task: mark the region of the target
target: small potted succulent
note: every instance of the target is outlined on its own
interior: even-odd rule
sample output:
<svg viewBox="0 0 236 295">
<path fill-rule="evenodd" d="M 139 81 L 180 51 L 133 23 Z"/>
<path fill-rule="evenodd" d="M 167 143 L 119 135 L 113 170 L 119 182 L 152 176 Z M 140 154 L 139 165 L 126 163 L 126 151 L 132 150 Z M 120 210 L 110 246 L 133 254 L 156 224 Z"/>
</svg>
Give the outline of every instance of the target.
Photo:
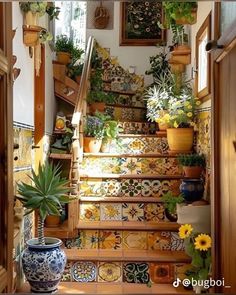
<svg viewBox="0 0 236 295">
<path fill-rule="evenodd" d="M 88 115 L 86 118 L 84 126 L 84 150 L 85 152 L 94 153 L 98 153 L 100 150 L 102 143 L 102 139 L 104 135 L 104 123 L 101 119 L 96 116 L 92 116 Z"/>
<path fill-rule="evenodd" d="M 115 102 L 115 98 L 114 94 L 105 92 L 101 90 L 94 90 L 90 91 L 87 98 L 87 102 L 89 103 L 90 107 L 91 114 L 95 114 L 96 111 L 103 112 L 104 112 L 106 104 L 112 104 Z"/>
<path fill-rule="evenodd" d="M 184 175 L 187 177 L 192 178 L 200 178 L 204 168 L 205 168 L 206 163 L 204 154 L 184 154 L 178 156 L 178 160 L 179 164 L 183 166 Z"/>
<path fill-rule="evenodd" d="M 169 191 L 161 197 L 161 198 L 164 203 L 166 217 L 172 222 L 176 222 L 178 217 L 177 218 L 176 205 L 184 202 L 184 199 L 182 194 L 176 196 L 171 192 Z"/>
<path fill-rule="evenodd" d="M 38 217 L 38 238 L 34 238 L 27 241 L 27 246 L 22 255 L 22 263 L 24 273 L 31 287 L 31 292 L 43 293 L 56 291 L 64 270 L 66 262 L 66 257 L 64 251 L 59 247 L 62 245 L 62 241 L 56 238 L 44 237 L 44 221 L 48 215 L 59 215 L 63 205 L 69 202 L 70 198 L 68 194 L 70 190 L 68 186 L 68 181 L 62 178 L 61 177 L 60 167 L 47 163 L 43 165 L 39 165 L 38 172 L 32 171 L 32 185 L 25 183 L 18 183 L 18 194 L 17 199 L 20 200 L 26 210 L 25 214 L 28 214 L 36 210 Z"/>
</svg>

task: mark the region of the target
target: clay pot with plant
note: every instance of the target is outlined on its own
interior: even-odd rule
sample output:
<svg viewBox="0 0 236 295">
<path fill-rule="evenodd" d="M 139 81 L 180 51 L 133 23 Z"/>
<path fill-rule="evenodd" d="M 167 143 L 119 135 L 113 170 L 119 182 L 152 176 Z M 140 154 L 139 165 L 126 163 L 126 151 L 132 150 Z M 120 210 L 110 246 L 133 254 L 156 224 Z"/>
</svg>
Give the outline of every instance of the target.
<svg viewBox="0 0 236 295">
<path fill-rule="evenodd" d="M 115 101 L 115 97 L 112 93 L 108 93 L 101 90 L 93 90 L 91 91 L 90 91 L 87 98 L 87 102 L 89 103 L 90 107 L 91 114 L 93 114 L 94 115 L 96 111 L 100 112 L 104 112 L 106 104 L 113 104 Z"/>
<path fill-rule="evenodd" d="M 178 156 L 178 160 L 179 164 L 183 166 L 184 175 L 187 177 L 192 178 L 200 178 L 202 173 L 204 169 L 206 164 L 205 157 L 203 154 L 185 154 Z"/>
<path fill-rule="evenodd" d="M 182 194 L 176 196 L 171 192 L 170 191 L 168 192 L 161 197 L 163 198 L 161 198 L 164 204 L 166 217 L 172 222 L 176 222 L 178 218 L 177 214 L 176 209 L 177 204 L 180 204 L 184 202 L 184 198 L 183 198 Z"/>
<path fill-rule="evenodd" d="M 91 153 L 98 153 L 100 150 L 104 133 L 104 123 L 101 119 L 96 116 L 92 116 L 88 115 L 85 120 L 84 129 L 84 139 L 83 137 L 84 143 L 84 152 Z"/>
<path fill-rule="evenodd" d="M 38 174 L 32 169 L 32 185 L 25 183 L 18 183 L 18 192 L 17 199 L 21 201 L 22 205 L 26 209 L 25 214 L 28 214 L 36 210 L 38 217 L 38 238 L 34 238 L 26 242 L 27 248 L 23 251 L 22 258 L 23 271 L 31 287 L 31 291 L 41 293 L 52 292 L 56 291 L 64 270 L 66 262 L 66 257 L 64 251 L 59 247 L 62 245 L 62 241 L 56 238 L 46 237 L 44 235 L 44 223 L 47 216 L 52 215 L 59 216 L 61 207 L 71 200 L 69 195 L 70 189 L 68 186 L 68 180 L 61 178 L 60 166 L 54 166 L 51 164 L 47 163 L 43 165 L 39 165 Z M 33 261 L 35 265 L 34 269 L 31 266 Z"/>
</svg>

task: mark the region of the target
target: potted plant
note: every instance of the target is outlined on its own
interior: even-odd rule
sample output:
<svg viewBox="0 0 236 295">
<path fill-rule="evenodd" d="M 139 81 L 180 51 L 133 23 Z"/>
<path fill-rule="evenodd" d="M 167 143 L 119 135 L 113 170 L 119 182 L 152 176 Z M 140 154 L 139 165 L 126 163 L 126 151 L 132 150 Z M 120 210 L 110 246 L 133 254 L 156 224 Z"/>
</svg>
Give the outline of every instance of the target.
<svg viewBox="0 0 236 295">
<path fill-rule="evenodd" d="M 192 258 L 191 262 L 192 268 L 185 273 L 191 283 L 193 278 L 197 282 L 196 286 L 193 286 L 196 294 L 200 294 L 205 288 L 203 282 L 209 279 L 210 272 L 211 266 L 211 250 L 212 242 L 211 237 L 207 234 L 201 231 L 197 231 L 191 224 L 183 224 L 179 229 L 179 237 L 184 240 L 186 253 Z"/>
<path fill-rule="evenodd" d="M 178 160 L 179 164 L 183 166 L 184 175 L 187 177 L 192 178 L 200 178 L 201 175 L 206 163 L 205 162 L 205 156 L 202 154 L 184 154 L 178 156 Z"/>
<path fill-rule="evenodd" d="M 78 48 L 75 46 L 74 45 L 73 40 L 69 38 L 65 35 L 61 35 L 57 36 L 55 44 L 55 50 L 57 53 L 57 59 L 59 63 L 66 65 L 70 63 L 71 62 L 73 66 L 75 64 L 77 60 L 79 60 L 81 56 L 84 52 L 83 50 Z"/>
<path fill-rule="evenodd" d="M 84 151 L 87 152 L 94 153 L 98 153 L 100 150 L 102 143 L 102 139 L 104 135 L 104 122 L 99 118 L 95 116 L 91 116 L 89 114 L 86 118 L 84 128 Z"/>
<path fill-rule="evenodd" d="M 85 64 L 81 63 L 79 64 L 75 64 L 77 65 L 70 64 L 67 66 L 68 70 L 68 76 L 79 84 L 80 84 L 81 77 L 83 69 L 83 65 Z"/>
<path fill-rule="evenodd" d="M 165 214 L 168 219 L 172 222 L 176 222 L 177 220 L 177 218 L 176 205 L 182 203 L 184 200 L 183 196 L 181 194 L 177 196 L 173 195 L 173 193 L 172 192 L 168 192 L 161 197 L 163 198 L 161 198 L 164 203 L 165 210 Z"/>
<path fill-rule="evenodd" d="M 56 291 L 65 267 L 66 261 L 66 257 L 64 251 L 60 248 L 62 241 L 56 238 L 44 237 L 44 224 L 45 218 L 49 215 L 60 215 L 60 210 L 62 206 L 70 201 L 69 192 L 68 181 L 60 177 L 60 171 L 58 166 L 54 166 L 51 164 L 47 163 L 43 165 L 39 165 L 38 172 L 32 171 L 32 185 L 21 183 L 18 184 L 18 198 L 26 209 L 26 215 L 37 210 L 38 218 L 38 238 L 34 238 L 26 242 L 27 246 L 22 255 L 22 263 L 24 272 L 27 279 L 30 284 L 32 292 L 44 293 Z"/>
<path fill-rule="evenodd" d="M 47 2 L 42 1 L 38 1 L 36 2 L 20 2 L 20 7 L 22 11 L 23 13 L 24 11 L 24 24 L 27 26 L 37 26 L 38 24 L 38 18 L 42 16 L 46 13 L 49 15 L 50 20 L 53 20 L 55 17 L 57 20 L 60 12 L 60 8 L 53 5 Z"/>
<path fill-rule="evenodd" d="M 112 104 L 115 102 L 115 98 L 114 94 L 105 92 L 101 90 L 94 90 L 90 91 L 87 98 L 87 102 L 89 103 L 90 107 L 91 114 L 95 114 L 96 111 L 103 112 L 104 112 L 106 104 Z"/>
</svg>

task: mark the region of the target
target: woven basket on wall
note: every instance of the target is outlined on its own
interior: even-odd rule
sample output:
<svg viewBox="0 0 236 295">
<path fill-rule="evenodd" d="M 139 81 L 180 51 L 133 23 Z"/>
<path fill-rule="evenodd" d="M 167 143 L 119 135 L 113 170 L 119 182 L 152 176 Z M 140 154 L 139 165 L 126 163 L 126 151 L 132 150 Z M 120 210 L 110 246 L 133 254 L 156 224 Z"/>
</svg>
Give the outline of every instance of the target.
<svg viewBox="0 0 236 295">
<path fill-rule="evenodd" d="M 94 20 L 94 24 L 95 28 L 100 29 L 105 29 L 107 26 L 109 22 L 109 10 L 108 12 L 107 8 L 103 7 L 102 2 L 101 0 L 100 2 L 100 6 L 97 7 L 95 11 Z"/>
</svg>

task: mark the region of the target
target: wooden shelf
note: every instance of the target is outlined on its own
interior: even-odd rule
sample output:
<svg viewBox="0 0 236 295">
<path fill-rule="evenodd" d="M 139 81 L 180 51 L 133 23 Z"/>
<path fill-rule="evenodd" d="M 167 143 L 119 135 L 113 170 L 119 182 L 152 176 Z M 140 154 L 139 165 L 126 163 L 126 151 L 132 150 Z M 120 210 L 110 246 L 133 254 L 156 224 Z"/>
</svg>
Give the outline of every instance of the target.
<svg viewBox="0 0 236 295">
<path fill-rule="evenodd" d="M 174 222 L 157 222 L 133 221 L 79 221 L 77 225 L 77 229 L 98 229 L 96 230 L 102 229 L 119 230 L 150 231 L 176 231 L 179 229 L 180 225 Z"/>
<path fill-rule="evenodd" d="M 154 282 L 150 288 L 145 284 L 124 283 L 122 282 L 112 283 L 108 283 L 104 282 L 98 283 L 94 282 L 90 283 L 86 282 L 87 283 L 69 282 L 60 282 L 58 289 L 57 294 L 100 294 L 133 294 L 172 294 L 170 295 L 177 294 L 193 294 L 193 291 L 185 289 L 181 286 L 175 289 L 172 284 L 154 284 Z M 29 283 L 24 283 L 21 288 L 17 289 L 17 293 L 27 294 L 31 293 Z"/>
<path fill-rule="evenodd" d="M 108 197 L 110 196 L 106 197 L 100 196 L 101 197 L 89 196 L 82 196 L 84 197 L 80 197 L 80 201 L 83 202 L 96 202 L 107 203 L 105 202 L 111 203 L 109 202 L 116 203 L 161 203 L 163 202 L 162 198 L 156 197 Z"/>
<path fill-rule="evenodd" d="M 83 153 L 84 157 L 100 157 L 98 158 L 109 157 L 126 158 L 176 158 L 176 155 L 163 154 L 159 154 L 155 153 L 151 154 L 152 153 L 146 154 L 145 153 L 139 154 L 131 154 L 113 153 L 104 153 L 100 152 L 102 153 Z"/>
<path fill-rule="evenodd" d="M 138 138 L 166 138 L 166 135 L 150 134 L 120 134 L 119 137 L 122 138 L 122 137 L 125 138 L 129 137 Z"/>
<path fill-rule="evenodd" d="M 149 262 L 170 262 L 177 263 L 190 262 L 191 258 L 186 255 L 184 251 L 162 251 L 154 250 L 156 251 L 150 250 L 136 250 L 132 249 L 132 250 L 127 249 L 123 250 L 114 250 L 82 249 L 64 249 L 68 260 L 91 261 L 127 261 L 144 262 L 142 261 Z"/>
<path fill-rule="evenodd" d="M 67 160 L 71 160 L 72 158 L 72 154 L 63 154 L 55 153 L 51 153 L 49 156 L 49 158 L 54 159 Z"/>
<path fill-rule="evenodd" d="M 87 179 L 87 178 L 100 179 L 105 179 L 109 178 L 114 179 L 162 179 L 164 180 L 181 179 L 187 178 L 181 175 L 165 175 L 147 174 L 108 174 L 102 173 L 104 174 L 86 173 L 86 174 L 81 171 L 80 178 Z"/>
<path fill-rule="evenodd" d="M 71 238 L 77 236 L 78 233 L 77 230 L 72 231 L 74 232 L 69 231 L 68 226 L 68 224 L 66 220 L 62 225 L 59 226 L 54 228 L 50 228 L 46 227 L 44 228 L 45 234 L 45 236 L 60 238 L 60 239 L 67 238 Z"/>
</svg>

